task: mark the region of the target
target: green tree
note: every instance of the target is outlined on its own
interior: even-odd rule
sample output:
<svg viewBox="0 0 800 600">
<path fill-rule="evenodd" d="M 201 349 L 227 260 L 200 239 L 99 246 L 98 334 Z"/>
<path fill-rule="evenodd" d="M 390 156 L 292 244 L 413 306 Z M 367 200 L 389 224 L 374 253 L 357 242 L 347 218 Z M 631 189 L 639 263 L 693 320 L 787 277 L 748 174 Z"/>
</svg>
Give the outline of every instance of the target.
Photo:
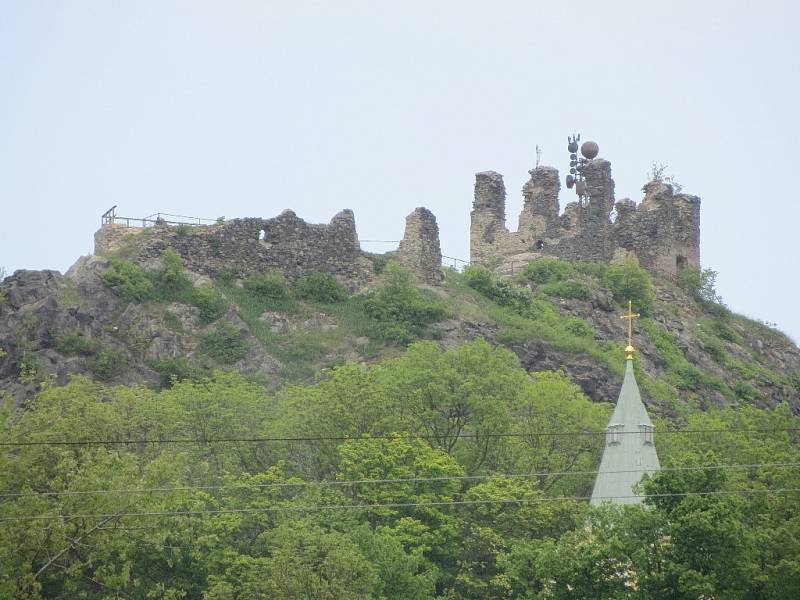
<svg viewBox="0 0 800 600">
<path fill-rule="evenodd" d="M 629 255 L 622 260 L 611 264 L 606 272 L 604 283 L 611 291 L 616 302 L 620 304 L 626 304 L 629 300 L 633 302 L 634 307 L 643 315 L 651 314 L 654 302 L 654 296 L 651 279 L 647 271 L 640 267 L 638 261 L 635 256 Z"/>
<path fill-rule="evenodd" d="M 448 314 L 440 301 L 424 296 L 415 286 L 413 273 L 396 263 L 391 261 L 383 271 L 382 280 L 377 289 L 364 300 L 364 308 L 368 316 L 375 321 L 381 334 L 385 339 L 402 344 L 408 343 L 421 336 L 427 326 L 444 318 Z"/>
</svg>

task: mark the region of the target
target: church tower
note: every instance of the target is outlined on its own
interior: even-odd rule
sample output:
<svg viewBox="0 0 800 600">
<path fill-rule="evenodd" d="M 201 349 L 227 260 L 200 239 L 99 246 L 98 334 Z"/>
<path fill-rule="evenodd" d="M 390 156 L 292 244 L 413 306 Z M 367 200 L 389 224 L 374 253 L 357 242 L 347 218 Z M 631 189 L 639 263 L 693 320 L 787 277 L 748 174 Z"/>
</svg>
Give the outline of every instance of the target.
<svg viewBox="0 0 800 600">
<path fill-rule="evenodd" d="M 641 398 L 633 367 L 632 320 L 640 315 L 633 313 L 630 301 L 628 314 L 621 317 L 628 320 L 629 333 L 624 378 L 614 412 L 606 429 L 605 446 L 600 466 L 591 497 L 591 505 L 598 505 L 605 501 L 617 504 L 628 504 L 641 503 L 643 498 L 635 494 L 633 488 L 641 479 L 644 474 L 658 471 L 660 466 L 654 443 L 654 428 Z"/>
</svg>

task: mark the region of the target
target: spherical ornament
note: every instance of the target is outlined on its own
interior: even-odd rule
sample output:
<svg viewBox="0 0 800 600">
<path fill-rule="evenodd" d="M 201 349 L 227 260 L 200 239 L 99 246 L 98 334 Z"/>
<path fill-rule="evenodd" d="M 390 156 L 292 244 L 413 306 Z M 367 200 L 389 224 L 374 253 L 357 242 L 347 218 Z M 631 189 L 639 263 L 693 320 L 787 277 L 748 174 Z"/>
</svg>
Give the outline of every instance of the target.
<svg viewBox="0 0 800 600">
<path fill-rule="evenodd" d="M 566 184 L 567 188 L 571 189 L 573 186 L 575 182 L 574 176 L 572 175 L 567 175 L 566 178 Z"/>
<path fill-rule="evenodd" d="M 570 155 L 570 159 L 573 160 L 577 160 L 577 154 L 575 153 L 571 153 Z"/>
<path fill-rule="evenodd" d="M 577 171 L 576 172 L 576 168 L 570 168 L 570 173 L 574 175 Z"/>
<path fill-rule="evenodd" d="M 568 151 L 571 153 L 576 153 L 578 149 L 578 145 L 576 141 L 570 141 L 568 147 Z"/>
<path fill-rule="evenodd" d="M 581 153 L 586 159 L 591 160 L 597 156 L 599 152 L 599 148 L 598 144 L 592 141 L 588 141 L 583 143 L 581 147 Z"/>
<path fill-rule="evenodd" d="M 575 160 L 571 161 L 570 162 L 570 167 L 573 167 L 577 166 L 577 161 Z"/>
</svg>

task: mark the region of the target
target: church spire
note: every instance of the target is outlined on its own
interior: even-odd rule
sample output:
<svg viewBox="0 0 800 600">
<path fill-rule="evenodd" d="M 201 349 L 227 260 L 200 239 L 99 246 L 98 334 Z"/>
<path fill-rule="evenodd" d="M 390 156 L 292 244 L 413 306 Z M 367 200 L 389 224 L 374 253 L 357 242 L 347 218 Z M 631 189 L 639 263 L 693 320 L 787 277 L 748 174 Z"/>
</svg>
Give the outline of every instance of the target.
<svg viewBox="0 0 800 600">
<path fill-rule="evenodd" d="M 626 362 L 623 382 L 614 412 L 606 429 L 605 444 L 603 455 L 591 498 L 591 504 L 596 505 L 606 501 L 619 504 L 640 503 L 643 498 L 635 494 L 633 489 L 645 473 L 652 473 L 659 470 L 660 466 L 654 443 L 654 428 L 641 398 L 633 367 L 634 353 L 632 334 L 632 324 L 634 319 L 639 317 L 639 313 L 633 313 L 632 304 L 629 300 L 628 313 L 619 318 L 628 320 L 628 343 L 626 349 Z"/>
</svg>

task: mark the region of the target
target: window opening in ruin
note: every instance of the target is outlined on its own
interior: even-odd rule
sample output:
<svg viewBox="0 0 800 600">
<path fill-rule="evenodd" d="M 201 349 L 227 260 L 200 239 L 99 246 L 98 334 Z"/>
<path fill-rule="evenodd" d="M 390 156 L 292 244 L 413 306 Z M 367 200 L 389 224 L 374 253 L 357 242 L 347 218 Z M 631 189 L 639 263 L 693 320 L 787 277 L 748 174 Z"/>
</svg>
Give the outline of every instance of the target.
<svg viewBox="0 0 800 600">
<path fill-rule="evenodd" d="M 259 231 L 258 236 L 258 240 L 262 241 L 265 240 L 265 235 L 266 237 L 265 229 L 264 231 L 263 229 Z"/>
<path fill-rule="evenodd" d="M 681 270 L 687 267 L 688 263 L 688 261 L 686 257 L 679 255 L 676 258 L 676 266 L 678 270 Z"/>
<path fill-rule="evenodd" d="M 540 250 L 544 249 L 545 245 L 545 243 L 541 240 L 537 240 L 537 241 L 535 244 L 535 248 L 536 250 Z"/>
</svg>

